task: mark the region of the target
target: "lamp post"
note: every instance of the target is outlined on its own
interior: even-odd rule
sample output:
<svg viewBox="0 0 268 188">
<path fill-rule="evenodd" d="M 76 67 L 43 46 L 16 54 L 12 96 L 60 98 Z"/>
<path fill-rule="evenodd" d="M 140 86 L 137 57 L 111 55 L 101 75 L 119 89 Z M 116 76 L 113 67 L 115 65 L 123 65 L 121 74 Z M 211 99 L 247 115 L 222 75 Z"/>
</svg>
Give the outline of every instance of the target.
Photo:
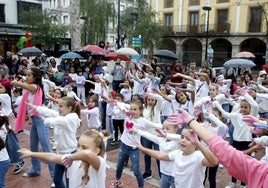
<svg viewBox="0 0 268 188">
<path fill-rule="evenodd" d="M 117 45 L 117 49 L 120 49 L 120 0 L 118 0 L 118 13 L 117 18 L 118 16 L 117 20 L 118 24 L 117 22 L 117 42 L 116 40 Z"/>
<path fill-rule="evenodd" d="M 206 32 L 206 43 L 205 58 L 205 62 L 207 60 L 207 56 L 208 44 L 208 39 L 209 25 L 209 12 L 211 9 L 211 7 L 209 6 L 203 6 L 202 9 L 206 11 L 207 11 L 207 17 Z"/>
<path fill-rule="evenodd" d="M 84 44 L 86 47 L 87 43 L 87 30 L 88 18 L 85 16 L 81 16 L 80 19 L 84 20 Z"/>
</svg>

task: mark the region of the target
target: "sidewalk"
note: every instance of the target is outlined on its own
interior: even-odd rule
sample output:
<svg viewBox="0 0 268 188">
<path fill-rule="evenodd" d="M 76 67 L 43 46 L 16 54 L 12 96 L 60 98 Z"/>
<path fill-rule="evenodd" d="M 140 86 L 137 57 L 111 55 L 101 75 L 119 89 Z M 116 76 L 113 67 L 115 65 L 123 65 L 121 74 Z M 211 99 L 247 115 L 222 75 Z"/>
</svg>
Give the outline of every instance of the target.
<svg viewBox="0 0 268 188">
<path fill-rule="evenodd" d="M 13 175 L 12 172 L 14 167 L 11 166 L 7 175 L 7 188 L 46 188 L 50 187 L 52 181 L 49 175 L 48 168 L 46 164 L 42 164 L 42 174 L 37 177 L 28 178 L 22 177 L 22 174 L 26 172 L 31 166 L 30 157 L 25 159 L 26 164 L 23 171 L 17 175 Z M 107 169 L 107 174 L 106 183 L 107 187 L 110 185 L 115 175 L 117 155 L 119 149 L 118 149 L 107 152 L 107 163 L 110 168 L 111 169 Z M 133 173 L 129 168 L 130 164 L 130 160 L 128 166 L 128 167 L 124 169 L 124 173 L 122 176 L 121 180 L 124 184 L 124 188 L 137 188 L 137 182 L 135 177 Z M 219 169 L 217 175 L 217 188 L 223 188 L 230 182 L 231 178 L 223 167 L 223 169 Z M 145 188 L 154 188 L 158 187 L 159 183 L 158 178 L 158 174 L 156 162 L 153 158 L 152 160 L 152 164 L 153 178 L 145 182 Z M 24 133 L 18 135 L 18 138 L 21 144 L 21 147 L 29 148 L 29 126 L 27 126 Z M 143 154 L 141 154 L 141 169 L 144 170 Z M 260 158 L 263 154 L 263 152 L 257 152 L 257 158 Z M 206 188 L 210 186 L 206 183 Z M 80 130 L 79 134 L 84 131 Z"/>
</svg>

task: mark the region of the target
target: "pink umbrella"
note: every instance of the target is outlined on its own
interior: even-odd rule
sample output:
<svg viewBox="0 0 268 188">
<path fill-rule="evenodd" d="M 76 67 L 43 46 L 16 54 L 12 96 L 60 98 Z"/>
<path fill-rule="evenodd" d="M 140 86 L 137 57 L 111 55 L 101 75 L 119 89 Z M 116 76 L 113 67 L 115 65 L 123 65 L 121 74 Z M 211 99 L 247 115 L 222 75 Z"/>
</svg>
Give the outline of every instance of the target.
<svg viewBox="0 0 268 188">
<path fill-rule="evenodd" d="M 255 58 L 255 55 L 252 53 L 247 51 L 243 51 L 241 52 L 237 52 L 239 53 L 235 54 L 234 58 Z"/>
<path fill-rule="evenodd" d="M 112 52 L 108 54 L 105 58 L 107 60 L 112 60 L 116 61 L 118 58 L 123 61 L 130 61 L 131 59 L 129 56 L 125 55 L 118 54 L 114 52 Z"/>
<path fill-rule="evenodd" d="M 106 56 L 106 54 L 107 54 L 105 49 L 98 47 L 100 46 L 94 45 L 87 45 L 83 47 L 82 50 L 82 51 L 86 51 L 90 52 L 94 55 L 99 55 Z"/>
</svg>

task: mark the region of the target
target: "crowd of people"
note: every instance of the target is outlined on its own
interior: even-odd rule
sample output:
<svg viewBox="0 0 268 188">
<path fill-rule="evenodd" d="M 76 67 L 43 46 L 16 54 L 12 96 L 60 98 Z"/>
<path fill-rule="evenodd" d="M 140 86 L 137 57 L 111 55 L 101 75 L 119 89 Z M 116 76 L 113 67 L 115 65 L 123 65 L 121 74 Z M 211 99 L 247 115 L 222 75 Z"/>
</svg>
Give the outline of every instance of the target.
<svg viewBox="0 0 268 188">
<path fill-rule="evenodd" d="M 64 59 L 59 63 L 52 57 L 47 57 L 44 53 L 30 62 L 20 54 L 14 59 L 11 52 L 7 52 L 6 57 L 0 57 L 0 100 L 1 104 L 0 125 L 0 167 L 0 187 L 6 187 L 5 177 L 10 164 L 15 164 L 14 174 L 20 173 L 25 164 L 23 157 L 31 157 L 31 168 L 22 176 L 27 177 L 33 177 L 41 175 L 40 160 L 49 161 L 47 163 L 52 181 L 51 187 L 63 188 L 90 187 L 103 187 L 107 186 L 106 177 L 106 158 L 110 156 L 105 150 L 107 139 L 111 139 L 111 145 L 120 145 L 117 161 L 115 177 L 110 187 L 124 187 L 121 179 L 124 167 L 131 161 L 131 168 L 137 180 L 138 187 L 144 187 L 144 181 L 152 178 L 151 159 L 156 157 L 161 188 L 174 187 L 204 187 L 207 178 L 211 188 L 217 187 L 216 176 L 219 165 L 223 165 L 232 177 L 230 184 L 225 188 L 234 188 L 237 184 L 237 178 L 241 183 L 240 187 L 268 187 L 267 172 L 268 174 L 267 155 L 263 157 L 261 162 L 254 159 L 254 151 L 268 147 L 267 129 L 268 107 L 267 97 L 268 87 L 268 79 L 266 70 L 261 70 L 255 80 L 250 71 L 242 69 L 238 71 L 225 67 L 217 73 L 211 66 L 210 62 L 206 62 L 202 68 L 198 71 L 194 60 L 184 66 L 179 62 L 173 62 L 163 65 L 158 64 L 156 59 L 143 59 L 139 62 L 133 59 L 123 65 L 119 58 L 111 69 L 104 65 L 104 61 L 90 56 L 86 60 L 74 59 Z M 16 133 L 23 132 L 24 126 L 28 118 L 31 122 L 29 150 L 21 147 Z M 145 170 L 140 168 L 140 150 L 144 153 Z M 77 130 L 82 126 L 87 126 L 87 130 L 77 139 Z M 54 146 L 50 145 L 51 138 L 48 130 L 53 128 L 53 138 Z M 39 152 L 39 143 L 41 144 L 43 152 Z M 85 116 L 87 122 L 83 122 L 81 116 Z"/>
</svg>

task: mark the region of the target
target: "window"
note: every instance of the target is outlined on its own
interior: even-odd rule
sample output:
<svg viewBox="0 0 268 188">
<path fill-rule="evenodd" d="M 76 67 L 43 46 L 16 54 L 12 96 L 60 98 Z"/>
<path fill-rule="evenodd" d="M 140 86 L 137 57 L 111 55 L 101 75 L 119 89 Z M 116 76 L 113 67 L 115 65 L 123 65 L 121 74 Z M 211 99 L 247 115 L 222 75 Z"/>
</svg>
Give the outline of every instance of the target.
<svg viewBox="0 0 268 188">
<path fill-rule="evenodd" d="M 249 27 L 248 31 L 251 32 L 260 32 L 261 28 L 262 16 L 262 7 L 254 7 L 250 8 L 250 18 Z"/>
<path fill-rule="evenodd" d="M 188 13 L 190 14 L 190 21 L 189 28 L 189 32 L 194 33 L 198 32 L 199 17 L 199 13 L 197 12 L 192 12 Z"/>
<path fill-rule="evenodd" d="M 173 0 L 164 0 L 164 8 L 173 8 Z"/>
<path fill-rule="evenodd" d="M 217 3 L 225 3 L 230 2 L 230 0 L 217 0 Z"/>
<path fill-rule="evenodd" d="M 228 30 L 228 28 L 227 28 L 229 24 L 228 23 L 228 9 L 221 9 L 217 11 L 218 17 L 217 32 L 227 32 Z"/>
<path fill-rule="evenodd" d="M 0 22 L 6 23 L 5 22 L 5 5 L 4 4 L 0 4 Z"/>
<path fill-rule="evenodd" d="M 69 23 L 69 19 L 68 15 L 63 15 L 63 25 L 68 25 Z"/>
<path fill-rule="evenodd" d="M 201 5 L 200 4 L 200 0 L 189 0 L 189 6 Z"/>
<path fill-rule="evenodd" d="M 170 32 L 168 33 L 173 32 L 172 25 L 173 27 L 173 14 L 171 13 L 167 13 L 169 14 L 165 14 L 165 25 L 167 29 L 167 31 Z"/>
</svg>

